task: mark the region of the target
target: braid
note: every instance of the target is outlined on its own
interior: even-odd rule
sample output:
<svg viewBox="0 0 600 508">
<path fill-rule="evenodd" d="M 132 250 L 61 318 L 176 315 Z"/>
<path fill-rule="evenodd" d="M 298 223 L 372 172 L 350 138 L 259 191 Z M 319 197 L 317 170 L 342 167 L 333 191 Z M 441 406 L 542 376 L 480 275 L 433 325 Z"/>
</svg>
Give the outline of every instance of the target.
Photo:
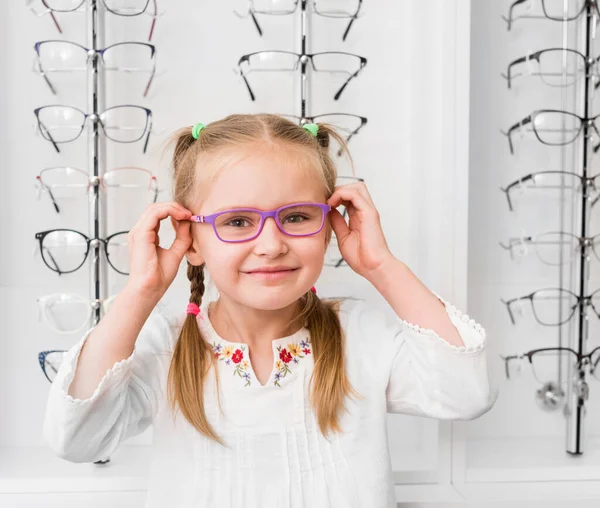
<svg viewBox="0 0 600 508">
<path fill-rule="evenodd" d="M 190 281 L 191 286 L 190 303 L 194 303 L 200 306 L 204 293 L 205 289 L 204 278 L 204 264 L 197 266 L 193 265 L 188 262 L 187 276 Z"/>
</svg>

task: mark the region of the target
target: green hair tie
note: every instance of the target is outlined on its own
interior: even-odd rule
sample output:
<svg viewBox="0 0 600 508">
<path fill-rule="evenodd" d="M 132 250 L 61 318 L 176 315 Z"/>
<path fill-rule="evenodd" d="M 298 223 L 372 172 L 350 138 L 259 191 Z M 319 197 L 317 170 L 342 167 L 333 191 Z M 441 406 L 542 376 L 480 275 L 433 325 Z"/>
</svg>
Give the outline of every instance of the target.
<svg viewBox="0 0 600 508">
<path fill-rule="evenodd" d="M 315 137 L 316 137 L 319 130 L 319 126 L 315 123 L 307 123 L 303 125 L 303 128 L 309 132 Z"/>
<path fill-rule="evenodd" d="M 192 136 L 194 139 L 198 139 L 200 131 L 204 129 L 205 127 L 205 125 L 201 123 L 197 123 L 193 126 L 192 131 Z"/>
</svg>

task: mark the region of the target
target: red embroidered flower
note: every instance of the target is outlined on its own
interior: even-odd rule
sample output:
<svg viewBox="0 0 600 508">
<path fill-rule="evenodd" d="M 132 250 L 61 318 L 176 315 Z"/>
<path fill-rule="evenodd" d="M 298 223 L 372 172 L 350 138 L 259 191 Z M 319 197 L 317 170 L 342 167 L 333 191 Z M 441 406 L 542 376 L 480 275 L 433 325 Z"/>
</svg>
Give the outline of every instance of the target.
<svg viewBox="0 0 600 508">
<path fill-rule="evenodd" d="M 292 356 L 285 348 L 281 350 L 280 354 L 280 358 L 284 363 L 288 363 L 292 360 Z"/>
<path fill-rule="evenodd" d="M 239 349 L 237 349 L 232 356 L 232 361 L 236 364 L 240 363 L 243 358 L 243 352 Z"/>
<path fill-rule="evenodd" d="M 214 357 L 217 358 L 219 358 L 220 354 L 218 351 L 215 351 L 214 353 Z"/>
<path fill-rule="evenodd" d="M 305 355 L 307 355 L 311 353 L 311 350 L 307 348 L 305 348 L 302 350 Z"/>
</svg>

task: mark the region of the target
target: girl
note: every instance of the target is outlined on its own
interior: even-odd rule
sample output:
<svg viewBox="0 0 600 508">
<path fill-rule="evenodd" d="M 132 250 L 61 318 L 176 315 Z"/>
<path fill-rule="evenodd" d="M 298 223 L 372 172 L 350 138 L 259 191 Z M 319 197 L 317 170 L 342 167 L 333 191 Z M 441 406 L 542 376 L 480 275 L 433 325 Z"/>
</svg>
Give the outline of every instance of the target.
<svg viewBox="0 0 600 508">
<path fill-rule="evenodd" d="M 386 411 L 443 419 L 474 419 L 488 410 L 493 402 L 488 378 L 484 329 L 427 288 L 389 251 L 374 203 L 363 183 L 334 188 L 337 173 L 329 153 L 330 138 L 343 142 L 328 125 L 298 125 L 275 115 L 233 115 L 204 127 L 201 123 L 178 132 L 174 154 L 174 202 L 151 205 L 129 234 L 130 277 L 103 320 L 67 353 L 50 392 L 44 428 L 47 441 L 58 455 L 73 462 L 93 462 L 112 454 L 122 441 L 155 425 L 147 507 L 312 507 L 395 507 L 386 431 Z M 376 287 L 391 309 L 374 309 L 360 300 L 321 300 L 313 286 L 319 276 L 333 231 L 346 264 Z M 185 319 L 167 319 L 155 307 L 174 279 L 184 255 L 192 291 Z M 169 250 L 159 247 L 159 222 L 170 216 L 177 237 Z M 213 302 L 204 301 L 206 271 L 220 295 Z M 349 225 L 336 208 L 342 204 L 348 209 Z"/>
</svg>

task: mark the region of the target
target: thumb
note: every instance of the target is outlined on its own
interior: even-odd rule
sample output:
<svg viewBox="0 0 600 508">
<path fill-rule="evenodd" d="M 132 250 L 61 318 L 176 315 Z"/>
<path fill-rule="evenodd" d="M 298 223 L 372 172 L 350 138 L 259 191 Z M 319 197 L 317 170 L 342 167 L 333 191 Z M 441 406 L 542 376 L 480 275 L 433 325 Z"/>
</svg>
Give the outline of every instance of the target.
<svg viewBox="0 0 600 508">
<path fill-rule="evenodd" d="M 177 221 L 172 219 L 173 226 L 177 235 L 169 249 L 169 251 L 181 259 L 182 259 L 185 254 L 188 250 L 192 243 L 191 228 L 191 223 L 187 221 Z"/>
<path fill-rule="evenodd" d="M 350 230 L 344 218 L 340 212 L 336 209 L 332 208 L 330 215 L 330 221 L 339 244 L 350 232 Z"/>
</svg>

